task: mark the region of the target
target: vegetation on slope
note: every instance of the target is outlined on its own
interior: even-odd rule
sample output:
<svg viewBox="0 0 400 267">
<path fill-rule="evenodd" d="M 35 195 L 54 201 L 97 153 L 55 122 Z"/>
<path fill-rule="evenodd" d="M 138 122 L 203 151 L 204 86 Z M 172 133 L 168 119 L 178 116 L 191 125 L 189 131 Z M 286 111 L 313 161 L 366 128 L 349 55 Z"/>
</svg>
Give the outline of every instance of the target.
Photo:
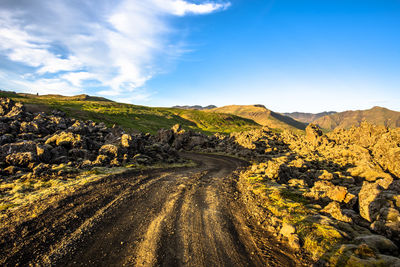
<svg viewBox="0 0 400 267">
<path fill-rule="evenodd" d="M 332 130 L 336 128 L 340 128 L 347 129 L 353 126 L 359 126 L 362 121 L 366 121 L 372 124 L 376 125 L 380 125 L 392 128 L 400 127 L 400 112 L 393 111 L 382 107 L 374 107 L 374 108 L 367 110 L 346 111 L 322 117 L 314 121 L 313 123 L 318 125 L 322 128 Z"/>
<path fill-rule="evenodd" d="M 290 117 L 298 121 L 306 123 L 311 123 L 316 120 L 324 116 L 331 115 L 337 113 L 334 111 L 328 111 L 330 112 L 312 113 L 295 112 L 289 113 L 283 113 L 283 115 Z"/>
<path fill-rule="evenodd" d="M 208 133 L 213 133 L 217 132 L 224 133 L 246 130 L 259 127 L 254 121 L 233 115 L 219 114 L 213 114 L 195 110 L 184 110 L 169 108 L 157 108 L 118 103 L 99 97 L 94 97 L 86 95 L 81 95 L 69 97 L 57 95 L 48 95 L 38 96 L 30 94 L 20 94 L 1 91 L 0 97 L 9 97 L 17 101 L 24 103 L 28 109 L 34 112 L 46 111 L 48 112 L 54 109 L 61 110 L 71 117 L 82 120 L 91 120 L 97 122 L 104 122 L 108 127 L 117 124 L 129 132 L 135 132 L 135 131 L 155 133 L 162 128 L 170 128 L 176 124 L 180 124 L 183 128 Z"/>
<path fill-rule="evenodd" d="M 295 132 L 299 132 L 305 129 L 306 124 L 295 120 L 289 117 L 272 111 L 268 109 L 261 105 L 229 105 L 231 106 L 226 106 L 209 110 L 210 112 L 232 114 L 253 120 L 259 124 L 270 128 L 284 130 L 290 130 Z"/>
</svg>

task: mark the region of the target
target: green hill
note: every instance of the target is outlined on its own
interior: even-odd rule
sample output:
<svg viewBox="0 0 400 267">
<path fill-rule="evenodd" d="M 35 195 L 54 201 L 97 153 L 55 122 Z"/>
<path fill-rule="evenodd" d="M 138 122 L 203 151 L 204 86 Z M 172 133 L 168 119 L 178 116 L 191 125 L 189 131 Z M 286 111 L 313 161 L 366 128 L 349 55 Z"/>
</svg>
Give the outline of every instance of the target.
<svg viewBox="0 0 400 267">
<path fill-rule="evenodd" d="M 332 130 L 336 128 L 342 128 L 346 129 L 352 126 L 359 126 L 362 121 L 366 121 L 372 124 L 377 125 L 382 125 L 387 127 L 392 128 L 400 127 L 400 112 L 394 111 L 381 107 L 373 107 L 372 109 L 366 110 L 347 111 L 334 114 L 322 117 L 312 122 L 327 130 Z"/>
<path fill-rule="evenodd" d="M 287 116 L 272 111 L 268 109 L 262 105 L 231 105 L 222 107 L 209 110 L 206 112 L 220 113 L 233 114 L 241 117 L 246 118 L 253 120 L 259 124 L 270 128 L 282 130 L 289 130 L 297 132 L 304 130 L 307 124 L 297 121 Z"/>
<path fill-rule="evenodd" d="M 169 128 L 176 124 L 181 124 L 183 128 L 204 132 L 209 134 L 218 132 L 225 133 L 247 130 L 260 127 L 261 126 L 251 120 L 232 115 L 207 113 L 202 111 L 194 110 L 185 110 L 170 108 L 160 108 L 118 103 L 104 98 L 85 95 L 70 96 L 52 95 L 44 95 L 40 96 L 29 94 L 0 91 L 0 97 L 8 97 L 20 102 L 25 103 L 28 111 L 35 112 L 45 111 L 49 112 L 54 109 L 60 110 L 66 113 L 68 116 L 83 120 L 92 120 L 98 122 L 103 122 L 110 126 L 117 124 L 129 132 L 147 132 L 154 133 L 163 128 Z"/>
</svg>

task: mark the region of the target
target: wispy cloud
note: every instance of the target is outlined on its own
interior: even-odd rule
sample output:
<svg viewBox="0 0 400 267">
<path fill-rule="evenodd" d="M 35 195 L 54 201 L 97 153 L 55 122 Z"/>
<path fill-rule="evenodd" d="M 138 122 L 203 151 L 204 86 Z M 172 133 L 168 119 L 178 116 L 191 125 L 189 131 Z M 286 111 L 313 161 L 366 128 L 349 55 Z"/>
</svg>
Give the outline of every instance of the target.
<svg viewBox="0 0 400 267">
<path fill-rule="evenodd" d="M 169 23 L 170 18 L 178 16 L 207 14 L 228 8 L 231 3 L 205 1 L 201 3 L 192 3 L 187 0 L 90 0 L 84 1 L 70 0 L 38 1 L 24 0 L 1 0 L 0 5 L 0 57 L 5 59 L 0 65 L 0 70 L 7 74 L 7 69 L 11 64 L 17 75 L 13 75 L 12 80 L 2 81 L 8 75 L 0 75 L 0 84 L 13 84 L 20 90 L 44 93 L 55 93 L 72 94 L 83 92 L 87 86 L 102 88 L 98 93 L 122 98 L 127 92 L 132 96 L 132 92 L 144 86 L 147 81 L 160 71 L 158 64 L 165 58 L 177 58 L 184 50 L 170 38 L 176 33 Z M 151 95 L 141 89 L 139 93 L 135 93 L 136 98 L 145 99 Z"/>
</svg>

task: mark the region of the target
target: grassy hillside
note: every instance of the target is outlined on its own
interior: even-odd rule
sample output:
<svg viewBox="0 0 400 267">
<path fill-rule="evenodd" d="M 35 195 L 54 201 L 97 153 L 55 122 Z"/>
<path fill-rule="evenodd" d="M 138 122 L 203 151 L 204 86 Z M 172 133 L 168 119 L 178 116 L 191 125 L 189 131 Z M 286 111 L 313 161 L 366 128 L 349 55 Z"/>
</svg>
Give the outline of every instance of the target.
<svg viewBox="0 0 400 267">
<path fill-rule="evenodd" d="M 105 123 L 109 126 L 115 124 L 119 125 L 129 132 L 137 131 L 154 133 L 163 128 L 169 128 L 178 123 L 184 128 L 207 133 L 213 133 L 217 132 L 226 133 L 251 129 L 260 127 L 258 124 L 251 120 L 232 115 L 207 113 L 195 110 L 184 110 L 169 108 L 157 108 L 127 104 L 117 103 L 104 98 L 81 95 L 69 97 L 57 95 L 47 95 L 39 96 L 28 94 L 20 94 L 1 91 L 0 97 L 9 97 L 17 101 L 25 103 L 28 109 L 33 112 L 45 111 L 47 112 L 56 109 L 66 112 L 68 116 L 84 120 L 91 120 Z"/>
<path fill-rule="evenodd" d="M 253 120 L 259 124 L 271 128 L 283 130 L 285 129 L 293 131 L 298 132 L 305 129 L 306 124 L 295 120 L 291 118 L 278 113 L 276 113 L 268 109 L 261 105 L 229 105 L 231 106 L 226 106 L 209 110 L 206 112 L 221 113 L 232 114 Z"/>
<path fill-rule="evenodd" d="M 383 125 L 392 128 L 400 127 L 400 112 L 393 111 L 385 108 L 379 107 L 374 107 L 374 108 L 367 110 L 346 111 L 322 117 L 314 121 L 314 123 L 325 129 L 332 130 L 337 127 L 347 129 L 354 125 L 359 126 L 362 121 L 366 121 L 372 124 L 377 125 Z"/>
</svg>

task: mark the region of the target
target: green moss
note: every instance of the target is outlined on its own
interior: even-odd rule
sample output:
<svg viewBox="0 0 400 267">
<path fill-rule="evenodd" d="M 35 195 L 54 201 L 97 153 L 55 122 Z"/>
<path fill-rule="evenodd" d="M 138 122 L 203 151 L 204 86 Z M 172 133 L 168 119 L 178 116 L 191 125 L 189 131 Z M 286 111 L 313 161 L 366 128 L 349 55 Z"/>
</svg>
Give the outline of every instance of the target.
<svg viewBox="0 0 400 267">
<path fill-rule="evenodd" d="M 310 203 L 310 201 L 303 196 L 302 193 L 296 190 L 290 189 L 282 189 L 281 192 L 282 197 L 288 199 L 289 199 L 295 202 L 301 203 L 305 205 Z"/>
<path fill-rule="evenodd" d="M 297 232 L 299 236 L 304 242 L 304 249 L 308 252 L 313 255 L 314 258 L 319 258 L 334 248 L 338 244 L 342 241 L 342 237 L 338 230 L 332 226 L 310 221 L 308 217 L 302 221 L 297 222 Z"/>
<path fill-rule="evenodd" d="M 0 204 L 0 211 L 5 211 L 11 208 L 18 206 L 17 204 L 11 203 L 6 203 L 4 204 Z"/>
<path fill-rule="evenodd" d="M 317 213 L 315 210 L 308 208 L 309 200 L 303 197 L 301 192 L 296 189 L 291 188 L 287 188 L 269 179 L 264 179 L 252 171 L 244 173 L 247 182 L 253 193 L 261 197 L 263 201 L 262 203 L 263 207 L 276 217 L 287 223 L 294 225 L 296 227 L 296 231 L 303 245 L 304 250 L 311 254 L 316 259 L 321 257 L 331 251 L 335 246 L 343 241 L 340 233 L 335 227 L 325 224 L 312 216 Z"/>
</svg>

